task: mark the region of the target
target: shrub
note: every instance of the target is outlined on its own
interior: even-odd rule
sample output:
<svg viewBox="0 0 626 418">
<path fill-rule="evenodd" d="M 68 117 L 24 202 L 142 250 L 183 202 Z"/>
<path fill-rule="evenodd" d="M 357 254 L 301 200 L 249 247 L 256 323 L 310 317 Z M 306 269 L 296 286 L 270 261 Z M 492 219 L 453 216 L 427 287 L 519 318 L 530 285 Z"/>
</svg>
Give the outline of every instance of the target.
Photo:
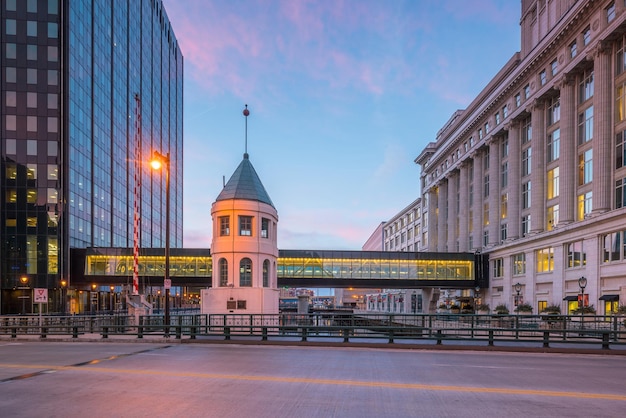
<svg viewBox="0 0 626 418">
<path fill-rule="evenodd" d="M 533 308 L 530 304 L 526 303 L 521 303 L 523 304 L 519 304 L 515 309 L 515 312 L 530 312 L 532 313 Z"/>
<path fill-rule="evenodd" d="M 626 314 L 626 305 L 620 305 L 617 310 L 616 313 L 619 314 Z"/>
<path fill-rule="evenodd" d="M 585 314 L 596 314 L 596 310 L 593 304 L 582 308 L 578 308 L 572 311 L 572 313 L 576 315 Z"/>
<path fill-rule="evenodd" d="M 490 310 L 490 306 L 487 304 L 480 304 L 475 308 L 479 311 L 488 311 Z"/>
<path fill-rule="evenodd" d="M 509 314 L 509 310 L 507 306 L 504 304 L 499 304 L 494 308 L 494 312 L 497 314 Z"/>
<path fill-rule="evenodd" d="M 543 309 L 541 313 L 550 314 L 560 314 L 561 312 L 560 306 L 558 305 L 548 305 Z"/>
</svg>

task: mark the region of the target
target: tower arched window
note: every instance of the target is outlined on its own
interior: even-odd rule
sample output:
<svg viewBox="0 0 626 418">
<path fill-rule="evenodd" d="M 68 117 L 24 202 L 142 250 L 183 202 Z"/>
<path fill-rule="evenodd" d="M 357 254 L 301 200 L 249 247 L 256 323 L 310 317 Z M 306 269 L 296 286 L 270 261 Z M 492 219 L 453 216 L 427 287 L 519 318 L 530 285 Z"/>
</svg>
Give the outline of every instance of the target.
<svg viewBox="0 0 626 418">
<path fill-rule="evenodd" d="M 252 287 L 252 263 L 251 259 L 247 258 L 243 258 L 240 262 L 240 284 L 239 282 L 240 287 Z"/>
<path fill-rule="evenodd" d="M 226 259 L 222 258 L 219 261 L 219 285 L 220 287 L 224 287 L 228 286 L 228 263 Z"/>
<path fill-rule="evenodd" d="M 263 263 L 263 287 L 269 287 L 269 277 L 270 261 L 266 259 Z"/>
</svg>

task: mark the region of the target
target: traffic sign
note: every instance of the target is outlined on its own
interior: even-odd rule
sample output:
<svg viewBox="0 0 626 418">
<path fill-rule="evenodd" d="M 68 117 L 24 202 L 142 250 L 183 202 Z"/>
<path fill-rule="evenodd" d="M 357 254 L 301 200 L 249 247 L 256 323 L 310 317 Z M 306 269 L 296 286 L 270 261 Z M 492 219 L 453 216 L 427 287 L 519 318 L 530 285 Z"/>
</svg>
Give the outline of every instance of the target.
<svg viewBox="0 0 626 418">
<path fill-rule="evenodd" d="M 46 288 L 34 288 L 34 302 L 37 303 L 47 303 L 48 301 L 48 289 Z"/>
</svg>

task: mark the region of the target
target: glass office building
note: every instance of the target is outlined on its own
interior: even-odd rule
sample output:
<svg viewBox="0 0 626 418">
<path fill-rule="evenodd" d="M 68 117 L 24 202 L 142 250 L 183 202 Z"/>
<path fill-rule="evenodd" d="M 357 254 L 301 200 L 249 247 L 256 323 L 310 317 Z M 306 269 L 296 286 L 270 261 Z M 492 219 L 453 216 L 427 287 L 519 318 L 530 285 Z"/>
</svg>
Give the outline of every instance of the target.
<svg viewBox="0 0 626 418">
<path fill-rule="evenodd" d="M 140 214 L 139 245 L 143 248 L 163 248 L 165 244 L 166 188 L 164 174 L 150 171 L 147 162 L 154 151 L 170 155 L 170 245 L 174 248 L 182 246 L 183 96 L 183 58 L 161 0 L 0 0 L 1 86 L 0 126 L 2 163 L 0 182 L 0 313 L 30 313 L 36 307 L 29 298 L 35 288 L 48 288 L 49 311 L 61 311 L 63 292 L 73 288 L 68 282 L 71 263 L 70 248 L 105 247 L 133 247 L 135 213 Z"/>
</svg>

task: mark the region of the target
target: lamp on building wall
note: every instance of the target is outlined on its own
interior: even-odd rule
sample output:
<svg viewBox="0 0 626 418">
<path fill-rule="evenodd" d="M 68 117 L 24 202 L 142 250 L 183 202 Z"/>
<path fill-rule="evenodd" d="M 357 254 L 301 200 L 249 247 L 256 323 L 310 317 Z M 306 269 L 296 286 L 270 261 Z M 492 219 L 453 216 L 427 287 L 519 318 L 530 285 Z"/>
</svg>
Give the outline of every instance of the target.
<svg viewBox="0 0 626 418">
<path fill-rule="evenodd" d="M 165 293 L 165 312 L 164 316 L 165 336 L 169 336 L 170 312 L 169 299 L 171 284 L 169 268 L 170 260 L 170 178 L 170 157 L 169 152 L 164 155 L 154 150 L 151 166 L 154 170 L 159 170 L 164 167 L 165 171 L 166 195 L 166 212 L 165 251 L 164 283 Z"/>
</svg>

